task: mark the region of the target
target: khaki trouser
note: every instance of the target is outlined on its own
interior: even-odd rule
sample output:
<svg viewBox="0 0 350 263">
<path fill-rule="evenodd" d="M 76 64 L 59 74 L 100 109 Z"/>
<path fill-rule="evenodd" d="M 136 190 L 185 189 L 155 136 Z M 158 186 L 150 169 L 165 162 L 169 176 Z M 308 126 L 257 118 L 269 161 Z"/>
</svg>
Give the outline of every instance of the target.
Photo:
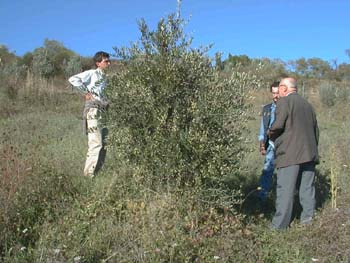
<svg viewBox="0 0 350 263">
<path fill-rule="evenodd" d="M 99 126 L 100 116 L 97 108 L 90 108 L 87 113 L 87 122 L 88 144 L 88 149 L 86 161 L 84 171 L 85 176 L 93 177 L 95 174 L 95 170 L 98 162 L 100 151 L 103 148 L 102 130 Z"/>
</svg>

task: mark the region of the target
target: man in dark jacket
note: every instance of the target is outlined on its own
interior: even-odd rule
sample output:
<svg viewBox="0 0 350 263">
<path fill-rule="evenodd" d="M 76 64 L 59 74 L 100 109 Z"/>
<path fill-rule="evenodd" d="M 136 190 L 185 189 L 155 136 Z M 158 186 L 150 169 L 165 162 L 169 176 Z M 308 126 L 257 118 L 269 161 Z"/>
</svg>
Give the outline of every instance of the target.
<svg viewBox="0 0 350 263">
<path fill-rule="evenodd" d="M 273 82 L 270 87 L 272 102 L 264 106 L 263 105 L 262 114 L 260 129 L 258 138 L 259 142 L 259 148 L 261 155 L 265 156 L 264 165 L 260 179 L 260 188 L 257 194 L 261 201 L 266 201 L 268 194 L 272 187 L 274 169 L 275 167 L 275 162 L 274 147 L 273 142 L 268 139 L 267 132 L 272 125 L 275 119 L 275 115 L 276 103 L 278 99 L 278 90 L 279 82 Z"/>
<path fill-rule="evenodd" d="M 295 78 L 283 78 L 279 85 L 279 98 L 276 108 L 276 118 L 274 123 L 268 133 L 275 146 L 276 168 L 278 169 L 277 178 L 277 188 L 276 211 L 272 221 L 272 228 L 277 229 L 284 229 L 289 226 L 291 219 L 295 189 L 298 177 L 300 176 L 299 200 L 303 209 L 300 219 L 301 224 L 307 224 L 311 223 L 315 210 L 315 164 L 318 160 L 318 144 L 319 132 L 315 113 L 311 105 L 297 93 L 297 84 Z"/>
</svg>

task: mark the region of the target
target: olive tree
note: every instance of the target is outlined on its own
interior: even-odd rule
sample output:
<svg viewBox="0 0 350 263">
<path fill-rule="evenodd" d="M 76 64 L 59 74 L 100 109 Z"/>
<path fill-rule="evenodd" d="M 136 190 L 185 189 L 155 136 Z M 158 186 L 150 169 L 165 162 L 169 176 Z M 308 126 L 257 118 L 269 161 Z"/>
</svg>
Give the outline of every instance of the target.
<svg viewBox="0 0 350 263">
<path fill-rule="evenodd" d="M 228 78 L 223 78 L 211 59 L 207 54 L 208 48 L 191 48 L 192 37 L 185 35 L 184 28 L 186 22 L 177 14 L 172 14 L 160 20 L 155 30 L 151 30 L 144 20 L 139 21 L 141 36 L 139 41 L 130 47 L 115 48 L 116 56 L 123 64 L 119 71 L 111 74 L 107 88 L 107 94 L 112 103 L 108 113 L 109 133 L 109 144 L 120 156 L 139 171 L 141 175 L 151 180 L 166 182 L 177 180 L 184 182 L 207 182 L 236 174 L 244 154 L 245 126 L 248 116 L 247 111 L 248 107 L 249 91 L 260 85 L 258 78 L 247 73 L 234 73 Z"/>
</svg>

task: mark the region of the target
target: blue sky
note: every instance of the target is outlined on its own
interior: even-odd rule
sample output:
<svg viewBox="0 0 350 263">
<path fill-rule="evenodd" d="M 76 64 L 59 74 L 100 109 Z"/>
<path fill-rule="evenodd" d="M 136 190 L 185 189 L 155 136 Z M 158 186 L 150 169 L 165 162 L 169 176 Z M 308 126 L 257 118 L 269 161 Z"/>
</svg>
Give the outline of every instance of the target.
<svg viewBox="0 0 350 263">
<path fill-rule="evenodd" d="M 252 58 L 277 58 L 285 61 L 298 59 L 302 57 L 307 58 L 317 57 L 329 61 L 337 59 L 338 63 L 350 63 L 350 58 L 345 54 L 345 50 L 350 48 L 350 0 L 344 0 L 224 0 L 182 0 L 182 16 L 190 20 L 185 30 L 194 37 L 193 47 L 204 45 L 215 44 L 208 54 L 213 55 L 217 52 L 222 52 L 225 59 L 229 53 L 236 55 L 246 55 Z M 113 47 L 128 46 L 137 40 L 140 35 L 137 24 L 137 20 L 144 18 L 153 29 L 159 19 L 175 11 L 177 4 L 176 0 L 99 0 L 2 0 L 0 4 L 0 15 L 2 22 L 0 29 L 0 42 L 19 56 L 38 47 L 42 46 L 45 38 L 56 40 L 62 43 L 68 48 L 84 56 L 92 56 L 98 49 L 113 53 Z"/>
</svg>

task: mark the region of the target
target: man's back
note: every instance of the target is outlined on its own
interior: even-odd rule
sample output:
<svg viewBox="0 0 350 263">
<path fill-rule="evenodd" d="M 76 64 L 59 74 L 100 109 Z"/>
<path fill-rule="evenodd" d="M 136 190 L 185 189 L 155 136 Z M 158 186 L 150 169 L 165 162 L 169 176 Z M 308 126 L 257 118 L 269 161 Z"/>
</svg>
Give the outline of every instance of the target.
<svg viewBox="0 0 350 263">
<path fill-rule="evenodd" d="M 318 152 L 317 148 L 318 140 L 318 130 L 316 116 L 312 107 L 306 100 L 296 93 L 292 93 L 287 96 L 282 98 L 277 102 L 276 115 L 276 120 L 270 130 L 270 135 L 273 140 L 275 140 L 276 156 L 276 167 L 278 168 L 318 160 Z"/>
</svg>

